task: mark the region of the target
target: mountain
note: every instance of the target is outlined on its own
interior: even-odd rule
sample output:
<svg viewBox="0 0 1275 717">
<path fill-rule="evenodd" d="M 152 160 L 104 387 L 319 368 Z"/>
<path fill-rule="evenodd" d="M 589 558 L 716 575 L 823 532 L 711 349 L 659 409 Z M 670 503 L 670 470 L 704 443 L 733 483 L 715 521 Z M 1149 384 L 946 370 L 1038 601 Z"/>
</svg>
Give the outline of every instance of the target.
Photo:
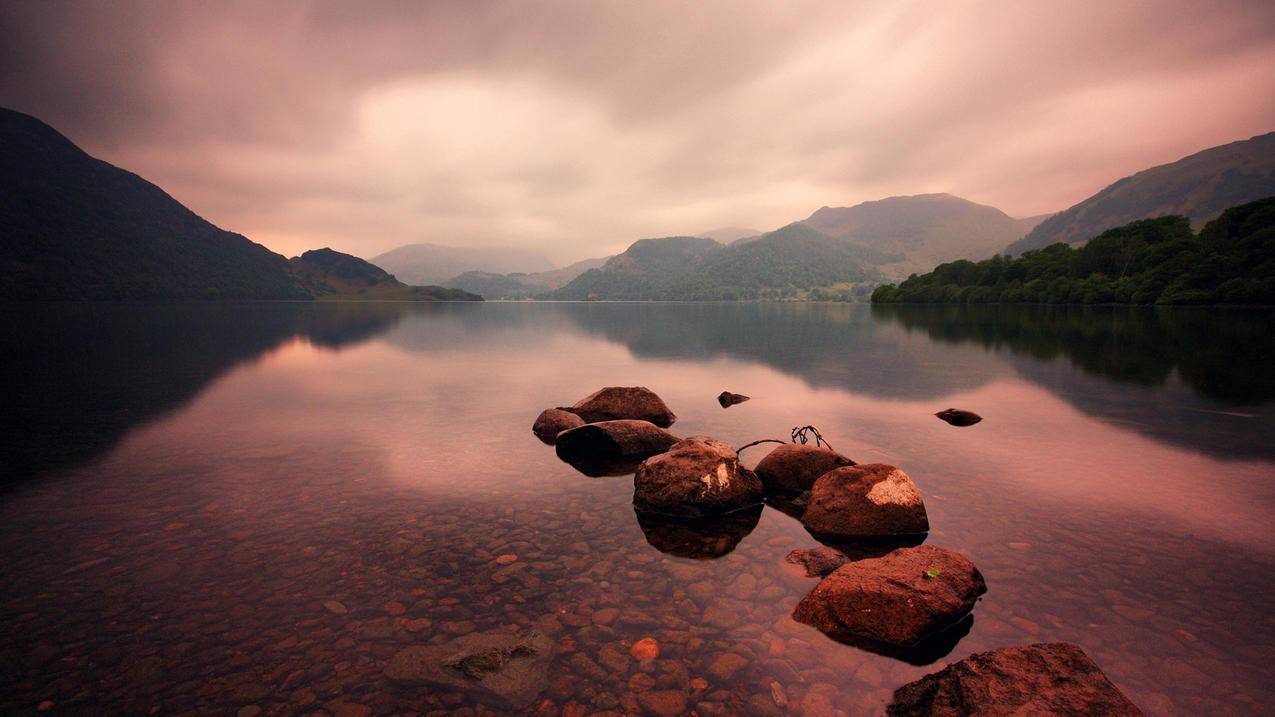
<svg viewBox="0 0 1275 717">
<path fill-rule="evenodd" d="M 478 294 L 489 299 L 526 299 L 559 288 L 589 269 L 602 267 L 611 256 L 585 260 L 557 269 L 529 274 L 525 273 L 500 274 L 491 272 L 469 271 L 442 282 L 443 286 L 455 288 Z"/>
<path fill-rule="evenodd" d="M 545 298 L 564 299 L 647 300 L 737 300 L 795 298 L 848 298 L 855 285 L 880 280 L 880 274 L 867 265 L 882 256 L 877 252 L 850 242 L 834 239 L 803 225 L 793 224 L 750 241 L 724 246 L 711 239 L 684 237 L 640 240 L 601 267 L 586 272 Z"/>
<path fill-rule="evenodd" d="M 930 270 L 938 264 L 957 259 L 979 259 L 992 256 L 1006 245 L 1031 230 L 1038 218 L 1016 219 L 993 207 L 982 205 L 948 194 L 925 194 L 912 196 L 899 196 L 861 203 L 851 207 L 822 207 L 801 223 L 830 236 L 847 239 L 882 252 L 898 256 L 897 260 L 881 264 L 879 268 L 888 275 L 905 276 L 913 272 Z"/>
<path fill-rule="evenodd" d="M 1121 179 L 1089 198 L 1042 222 L 1023 238 L 1010 244 L 1005 251 L 1013 255 L 1059 242 L 1072 244 L 1086 241 L 1109 228 L 1137 220 L 1167 215 L 1184 215 L 1196 229 L 1217 216 L 1228 207 L 1275 194 L 1275 132 L 1205 150 L 1171 163 L 1154 167 Z"/>
<path fill-rule="evenodd" d="M 459 247 L 422 243 L 401 246 L 372 258 L 371 263 L 384 269 L 404 281 L 417 284 L 440 284 L 467 271 L 478 271 L 501 274 L 516 272 L 530 273 L 552 270 L 554 266 L 546 257 L 535 251 L 513 247 Z"/>
<path fill-rule="evenodd" d="M 940 265 L 931 273 L 910 277 L 898 286 L 881 286 L 872 294 L 873 303 L 1210 304 L 1275 305 L 1275 196 L 1229 208 L 1195 235 L 1186 216 L 1174 215 L 1140 220 L 1105 231 L 1079 248 L 1059 242 L 1014 258 L 999 256 L 977 263 L 962 260 Z"/>
<path fill-rule="evenodd" d="M 156 186 L 134 174 L 92 157 L 35 117 L 0 108 L 0 299 L 111 299 L 174 298 L 303 299 L 309 296 L 291 277 L 286 259 L 238 234 L 222 230 L 192 212 Z"/>
<path fill-rule="evenodd" d="M 289 269 L 300 285 L 315 299 L 344 299 L 476 301 L 482 300 L 482 296 L 457 289 L 434 286 L 410 286 L 398 281 L 394 276 L 362 259 L 326 248 L 306 252 L 289 260 Z"/>
<path fill-rule="evenodd" d="M 709 238 L 724 244 L 730 244 L 743 239 L 755 237 L 761 235 L 763 232 L 757 230 L 738 227 L 723 227 L 698 234 L 697 236 L 703 238 Z"/>
</svg>

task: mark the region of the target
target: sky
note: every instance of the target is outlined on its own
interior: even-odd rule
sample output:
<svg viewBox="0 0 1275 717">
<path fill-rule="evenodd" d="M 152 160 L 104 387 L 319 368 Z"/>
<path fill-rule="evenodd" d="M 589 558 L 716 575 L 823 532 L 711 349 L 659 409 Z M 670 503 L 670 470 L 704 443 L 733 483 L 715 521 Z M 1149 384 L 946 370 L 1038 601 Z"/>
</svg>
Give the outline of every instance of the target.
<svg viewBox="0 0 1275 717">
<path fill-rule="evenodd" d="M 1062 210 L 1125 175 L 1212 146 L 1275 130 L 1275 2 L 1260 1 L 894 1 L 500 2 L 40 2 L 0 0 L 0 106 L 37 115 L 93 155 L 142 175 L 212 222 L 290 256 L 321 245 L 367 257 L 406 243 L 527 247 L 561 263 L 614 253 L 638 238 L 697 233 L 725 225 L 773 230 L 823 206 L 845 206 L 894 195 L 949 192 L 1021 217 Z"/>
</svg>

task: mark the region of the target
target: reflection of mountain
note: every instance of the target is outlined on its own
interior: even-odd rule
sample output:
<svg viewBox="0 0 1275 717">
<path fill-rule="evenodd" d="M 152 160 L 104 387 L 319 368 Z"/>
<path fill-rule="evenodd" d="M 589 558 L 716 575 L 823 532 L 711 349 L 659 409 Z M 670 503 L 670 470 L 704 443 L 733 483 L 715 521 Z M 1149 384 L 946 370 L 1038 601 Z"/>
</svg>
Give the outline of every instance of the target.
<svg viewBox="0 0 1275 717">
<path fill-rule="evenodd" d="M 879 306 L 867 307 L 821 304 L 560 304 L 556 308 L 587 330 L 627 346 L 637 356 L 695 360 L 724 355 L 763 363 L 818 387 L 831 387 L 885 399 L 926 400 L 976 388 L 1002 376 L 1016 373 L 1044 387 L 1090 415 L 1119 424 L 1159 440 L 1216 455 L 1242 458 L 1275 457 L 1275 420 L 1231 409 L 1275 401 L 1275 373 L 1268 368 L 1275 354 L 1275 313 L 1268 311 L 1197 309 L 1157 310 L 1125 307 L 937 306 Z"/>
<path fill-rule="evenodd" d="M 117 444 L 131 429 L 180 407 L 235 365 L 252 360 L 294 336 L 304 336 L 317 345 L 335 349 L 364 340 L 393 325 L 412 304 L 336 304 L 284 303 L 219 305 L 201 303 L 152 305 L 121 304 L 13 305 L 0 308 L 0 363 L 7 392 L 0 418 L 0 464 L 5 467 L 0 489 L 56 468 L 74 467 L 96 458 Z"/>
<path fill-rule="evenodd" d="M 1190 308 L 1027 306 L 880 306 L 873 306 L 874 317 L 924 331 L 930 338 L 947 345 L 979 345 L 1003 355 L 1023 377 L 1043 386 L 1086 413 L 1122 425 L 1162 441 L 1221 456 L 1244 458 L 1275 458 L 1275 421 L 1255 409 L 1275 400 L 1275 374 L 1270 368 L 1275 352 L 1275 311 L 1261 310 Z"/>
</svg>

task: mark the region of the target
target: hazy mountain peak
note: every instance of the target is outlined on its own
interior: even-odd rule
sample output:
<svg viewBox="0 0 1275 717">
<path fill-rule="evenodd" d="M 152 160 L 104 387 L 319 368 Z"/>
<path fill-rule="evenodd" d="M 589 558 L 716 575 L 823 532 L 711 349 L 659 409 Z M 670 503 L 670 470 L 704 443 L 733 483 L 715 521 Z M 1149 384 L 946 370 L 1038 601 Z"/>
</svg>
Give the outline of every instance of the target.
<svg viewBox="0 0 1275 717">
<path fill-rule="evenodd" d="M 1149 168 L 1118 180 L 1087 199 L 1043 221 L 1026 236 L 1007 247 L 1006 252 L 1012 254 L 1044 247 L 1057 242 L 1072 243 L 1084 242 L 1109 228 L 1140 219 L 1176 214 L 1186 216 L 1196 228 L 1216 217 L 1228 207 L 1275 194 L 1275 131 L 1247 139 L 1206 149 L 1170 163 Z"/>
<path fill-rule="evenodd" d="M 540 252 L 526 248 L 506 246 L 472 247 L 453 246 L 431 243 L 415 243 L 398 247 L 370 259 L 371 262 L 406 282 L 420 284 L 440 284 L 461 274 L 472 271 L 503 274 L 516 272 L 531 273 L 553 270 L 555 266 Z"/>
</svg>

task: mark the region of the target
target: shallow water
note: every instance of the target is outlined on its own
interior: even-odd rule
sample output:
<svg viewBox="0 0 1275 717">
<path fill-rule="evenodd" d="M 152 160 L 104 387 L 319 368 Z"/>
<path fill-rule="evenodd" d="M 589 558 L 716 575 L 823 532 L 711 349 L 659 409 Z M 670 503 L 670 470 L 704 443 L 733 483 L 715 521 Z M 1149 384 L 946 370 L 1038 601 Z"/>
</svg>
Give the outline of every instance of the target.
<svg viewBox="0 0 1275 717">
<path fill-rule="evenodd" d="M 0 306 L 5 405 L 0 425 L 0 551 L 0 712 L 26 714 L 48 700 L 59 714 L 230 714 L 254 704 L 266 714 L 403 714 L 506 712 L 458 692 L 392 686 L 383 676 L 385 660 L 403 647 L 506 626 L 536 627 L 558 643 L 547 687 L 530 712 L 568 714 L 696 711 L 700 714 L 880 714 L 895 687 L 976 651 L 1044 640 L 1076 641 L 1148 714 L 1268 714 L 1275 645 L 1275 412 L 1275 315 L 1267 311 L 888 308 L 833 305 L 448 304 Z M 679 414 L 675 433 L 711 435 L 737 445 L 810 423 L 855 460 L 898 464 L 921 486 L 933 528 L 927 542 L 963 552 L 989 582 L 968 634 L 933 665 L 914 665 L 837 643 L 788 617 L 812 584 L 782 564 L 789 550 L 817 545 L 796 520 L 773 508 L 700 534 L 637 522 L 630 477 L 586 478 L 560 462 L 528 430 L 537 413 L 608 385 L 649 385 Z M 931 415 L 948 406 L 975 410 L 986 420 L 971 428 L 952 428 Z M 639 665 L 628 647 L 649 636 L 661 646 L 657 661 Z M 753 400 L 724 410 L 714 400 L 722 389 L 749 394 Z"/>
</svg>

